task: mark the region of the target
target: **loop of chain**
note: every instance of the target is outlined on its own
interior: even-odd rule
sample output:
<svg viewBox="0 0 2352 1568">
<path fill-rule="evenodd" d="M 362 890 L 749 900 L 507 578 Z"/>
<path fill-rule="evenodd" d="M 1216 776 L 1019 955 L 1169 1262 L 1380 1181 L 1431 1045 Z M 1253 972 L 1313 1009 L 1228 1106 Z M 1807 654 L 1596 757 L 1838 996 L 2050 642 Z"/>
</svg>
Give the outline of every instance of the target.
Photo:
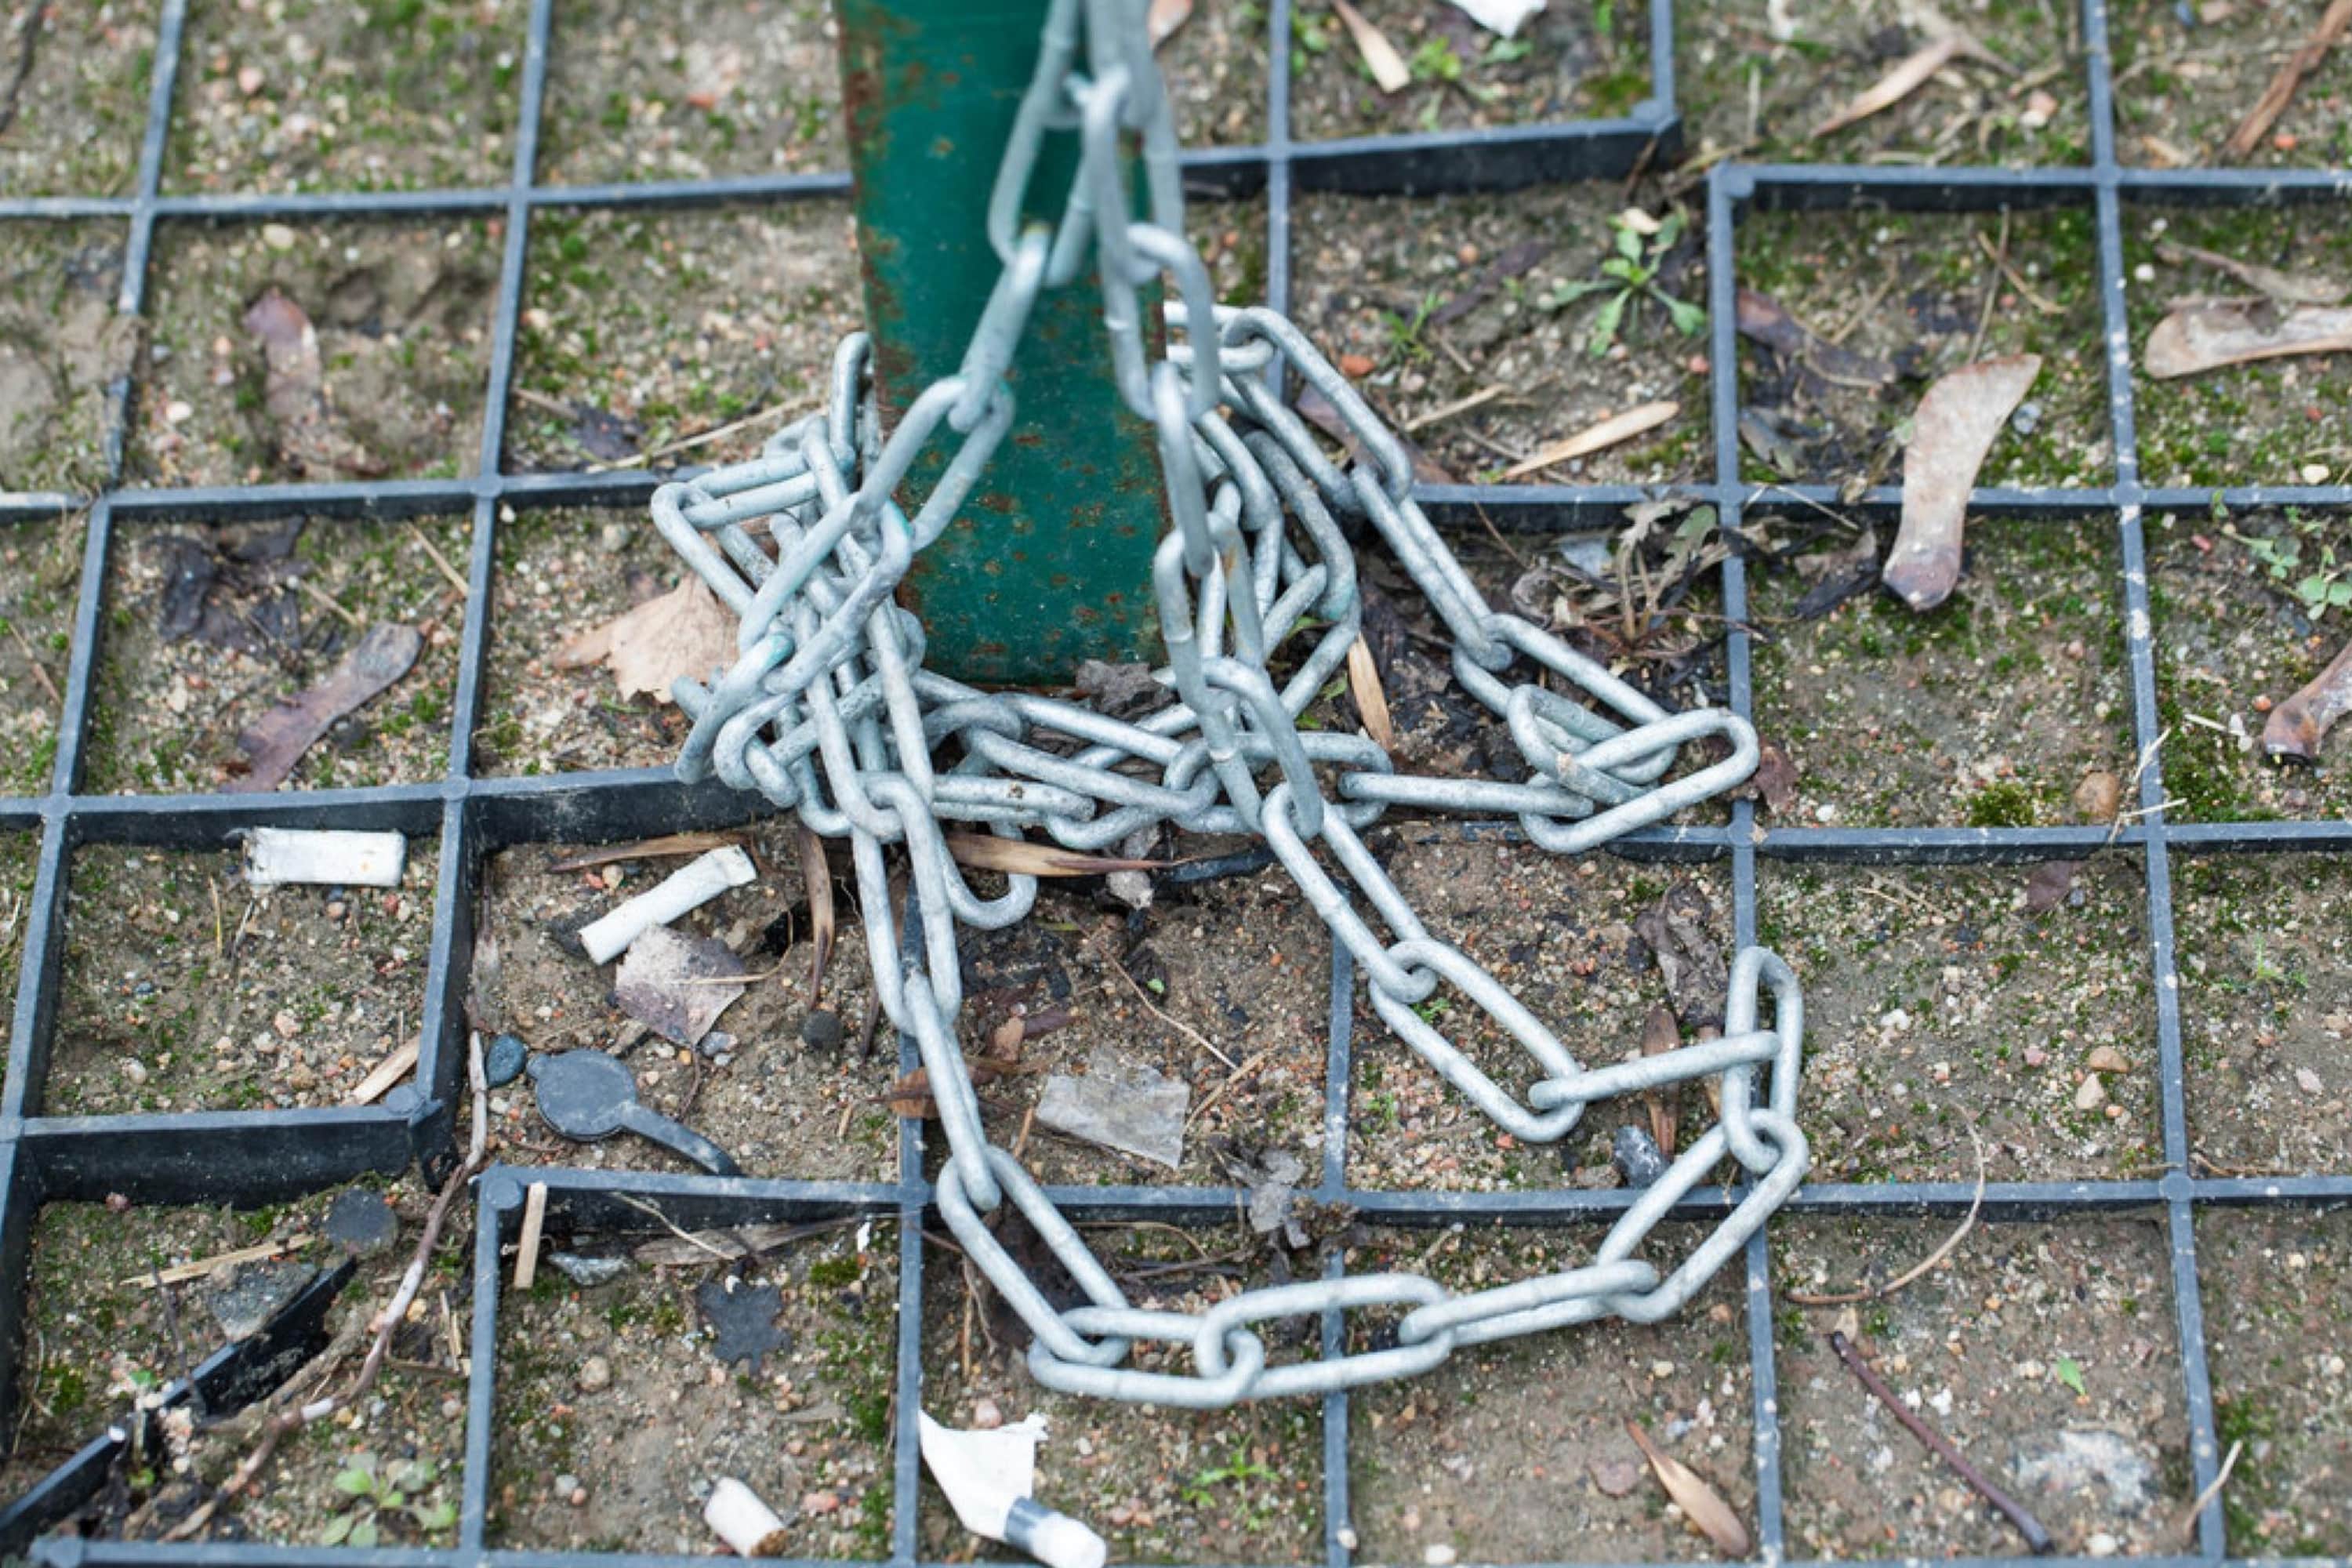
<svg viewBox="0 0 2352 1568">
<path fill-rule="evenodd" d="M 989 205 L 988 234 L 1003 268 L 957 373 L 924 389 L 886 435 L 872 395 L 868 342 L 853 334 L 835 355 L 827 407 L 773 436 L 757 459 L 660 487 L 651 504 L 656 528 L 741 621 L 733 665 L 674 692 L 693 724 L 677 771 L 758 792 L 820 834 L 850 841 L 880 1006 L 922 1057 L 949 1146 L 937 1199 L 947 1227 L 1032 1332 L 1031 1371 L 1055 1390 L 1202 1409 L 1424 1373 L 1460 1346 L 1609 1317 L 1652 1322 L 1681 1308 L 1803 1179 L 1809 1151 L 1793 1116 L 1802 1047 L 1802 1000 L 1786 963 L 1749 947 L 1732 964 L 1722 1037 L 1659 1055 L 1587 1068 L 1491 971 L 1428 931 L 1360 834 L 1391 806 L 1514 818 L 1540 847 L 1572 854 L 1664 819 L 1748 778 L 1758 757 L 1752 728 L 1727 710 L 1670 711 L 1542 627 L 1492 608 L 1413 500 L 1408 449 L 1293 324 L 1270 310 L 1218 307 L 1184 233 L 1171 118 L 1144 37 L 1141 0 L 1055 0 Z M 1028 914 L 1037 883 L 1016 874 L 994 899 L 975 893 L 945 847 L 948 819 L 1099 851 L 1146 829 L 1260 834 L 1366 981 L 1379 1015 L 1424 1061 L 1503 1129 L 1528 1142 L 1556 1142 L 1599 1100 L 1714 1078 L 1721 1117 L 1622 1212 L 1589 1263 L 1466 1295 L 1411 1273 L 1339 1277 L 1241 1292 L 1196 1315 L 1134 1306 L 1032 1176 L 988 1139 L 957 1038 L 960 927 L 1001 928 Z M 1151 563 L 1171 700 L 1139 720 L 1118 719 L 1049 695 L 978 690 L 924 668 L 924 628 L 891 598 L 914 556 L 947 527 L 1016 417 L 1005 374 L 1040 293 L 1076 279 L 1091 241 L 1120 396 L 1153 428 L 1171 525 Z M 1297 721 L 1342 668 L 1362 619 L 1349 522 L 1377 534 L 1450 635 L 1460 684 L 1504 725 L 1531 773 L 1523 783 L 1404 775 L 1370 738 L 1300 729 Z M 1275 1363 L 1255 1324 L 1367 1309 L 1397 1313 L 1391 1343 L 1323 1359 Z M 1729 1157 L 1750 1179 L 1740 1201 L 1670 1274 L 1633 1255 L 1658 1224 Z M 1525 1091 L 1514 1092 L 1416 1010 L 1448 985 L 1529 1058 Z M 1081 1303 L 1057 1309 L 998 1242 L 983 1217 L 1008 1199 L 1077 1285 Z M 1080 136 L 1079 175 L 1052 224 L 1024 222 L 1030 176 L 1047 135 Z M 1286 367 L 1336 409 L 1356 457 L 1337 463 L 1276 389 Z M 1161 276 L 1173 280 L 1165 353 L 1149 352 L 1140 290 Z M 897 500 L 919 453 L 938 442 L 950 455 L 910 519 Z M 1140 142 L 1149 218 L 1132 222 L 1122 147 Z M 902 920 L 893 916 L 887 852 L 898 847 L 911 871 Z M 1126 1365 L 1137 1343 L 1191 1358 L 1190 1372 Z M 1688 748 L 1727 744 L 1723 759 L 1670 777 Z"/>
</svg>

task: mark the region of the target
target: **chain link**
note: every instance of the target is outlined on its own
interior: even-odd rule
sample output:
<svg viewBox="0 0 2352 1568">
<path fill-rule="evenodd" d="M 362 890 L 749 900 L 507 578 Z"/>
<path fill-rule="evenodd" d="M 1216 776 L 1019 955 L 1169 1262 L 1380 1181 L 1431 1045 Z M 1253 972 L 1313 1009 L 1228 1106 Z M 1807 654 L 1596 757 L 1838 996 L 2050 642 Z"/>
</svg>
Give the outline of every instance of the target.
<svg viewBox="0 0 2352 1568">
<path fill-rule="evenodd" d="M 1327 1391 L 1428 1371 L 1460 1346 L 1609 1317 L 1652 1322 L 1675 1311 L 1742 1247 L 1803 1177 L 1809 1155 L 1794 1118 L 1803 1014 L 1794 973 L 1774 954 L 1749 947 L 1732 964 L 1722 1038 L 1591 1068 L 1488 970 L 1428 931 L 1359 835 L 1391 806 L 1514 818 L 1542 848 L 1580 853 L 1722 793 L 1753 771 L 1757 740 L 1746 721 L 1720 709 L 1673 713 L 1545 629 L 1492 608 L 1412 498 L 1410 456 L 1346 379 L 1279 313 L 1213 305 L 1206 269 L 1184 241 L 1172 121 L 1145 38 L 1141 0 L 1055 0 L 988 208 L 989 238 L 1003 268 L 957 374 L 927 387 L 886 435 L 871 393 L 867 340 L 853 334 L 835 356 L 829 405 L 768 440 L 760 458 L 660 487 L 651 507 L 659 531 L 741 620 L 734 665 L 675 694 L 693 722 L 677 772 L 758 792 L 823 835 L 850 840 L 880 1005 L 921 1054 L 950 1150 L 936 1192 L 948 1229 L 1033 1333 L 1029 1364 L 1041 1384 L 1062 1391 L 1187 1407 Z M 959 927 L 1000 928 L 1028 914 L 1037 884 L 1023 875 L 986 900 L 965 881 L 940 831 L 947 819 L 1099 850 L 1146 828 L 1261 835 L 1367 982 L 1378 1014 L 1434 1070 L 1515 1138 L 1556 1142 L 1599 1100 L 1713 1078 L 1721 1117 L 1622 1212 L 1589 1263 L 1468 1295 L 1406 1272 L 1336 1278 L 1240 1292 L 1195 1315 L 1133 1306 L 1033 1177 L 987 1137 L 959 1044 Z M 1153 428 L 1171 524 L 1151 563 L 1172 700 L 1134 721 L 1042 695 L 978 690 L 924 668 L 924 628 L 891 598 L 914 555 L 944 531 L 1016 417 L 1004 374 L 1042 290 L 1075 280 L 1091 241 L 1120 396 Z M 1358 640 L 1362 609 L 1343 519 L 1370 526 L 1454 638 L 1456 678 L 1507 729 L 1532 776 L 1524 783 L 1403 775 L 1372 741 L 1297 725 Z M 1671 1273 L 1634 1255 L 1662 1219 L 1728 1157 L 1750 1181 L 1732 1210 Z M 1401 1313 L 1384 1347 L 1277 1364 L 1253 1324 L 1365 1310 Z M 1524 1096 L 1496 1079 L 1416 1009 L 1447 984 L 1528 1055 Z M 985 1217 L 1009 1199 L 1077 1285 L 1083 1304 L 1057 1310 L 997 1241 Z M 1048 135 L 1079 136 L 1079 174 L 1055 224 L 1023 224 L 1033 168 Z M 1285 366 L 1336 408 L 1359 456 L 1343 468 L 1276 391 Z M 910 520 L 897 500 L 918 454 L 937 441 L 949 457 Z M 1166 353 L 1152 358 L 1140 304 L 1145 285 L 1172 279 Z M 1149 220 L 1131 221 L 1123 144 L 1140 142 Z M 1190 1373 L 1125 1365 L 1138 1342 L 1170 1346 Z M 911 868 L 903 921 L 893 921 L 886 849 Z M 1727 757 L 1669 778 L 1693 743 L 1720 740 Z M 1277 685 L 1268 660 L 1304 644 L 1296 672 Z"/>
</svg>

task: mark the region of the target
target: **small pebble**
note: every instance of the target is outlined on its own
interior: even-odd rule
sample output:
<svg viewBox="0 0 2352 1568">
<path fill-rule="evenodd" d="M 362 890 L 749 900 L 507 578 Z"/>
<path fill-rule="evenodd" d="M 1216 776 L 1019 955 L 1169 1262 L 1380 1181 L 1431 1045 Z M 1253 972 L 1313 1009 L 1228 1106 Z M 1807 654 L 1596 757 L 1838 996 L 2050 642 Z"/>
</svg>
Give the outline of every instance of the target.
<svg viewBox="0 0 2352 1568">
<path fill-rule="evenodd" d="M 555 1479 L 555 1489 L 562 1494 L 569 1494 L 578 1489 L 581 1486 L 580 1479 L 569 1474 L 559 1474 Z"/>
<path fill-rule="evenodd" d="M 1449 1544 L 1438 1543 L 1424 1548 L 1423 1562 L 1432 1568 L 1445 1568 L 1455 1562 L 1457 1554 L 1455 1549 Z"/>
<path fill-rule="evenodd" d="M 814 1516 L 828 1515 L 838 1511 L 841 1506 L 839 1495 L 830 1490 L 820 1490 L 809 1493 L 803 1499 L 801 1506 L 803 1512 Z"/>
<path fill-rule="evenodd" d="M 2097 1074 L 2087 1074 L 2078 1087 L 2074 1098 L 2075 1109 L 2085 1110 L 2095 1110 L 2104 1103 L 2106 1098 L 2104 1081 Z"/>
<path fill-rule="evenodd" d="M 829 1010 L 820 1009 L 808 1014 L 801 1027 L 801 1038 L 804 1044 L 815 1048 L 827 1049 L 837 1047 L 845 1037 L 844 1026 L 838 1015 Z"/>
<path fill-rule="evenodd" d="M 493 1089 L 504 1087 L 516 1079 L 523 1071 L 528 1055 L 528 1048 L 520 1037 L 511 1034 L 501 1034 L 493 1037 L 485 1049 L 484 1070 L 487 1086 Z"/>
<path fill-rule="evenodd" d="M 992 1399 L 982 1398 L 975 1403 L 972 1411 L 972 1426 L 979 1430 L 992 1430 L 1003 1426 L 1003 1419 L 1001 1408 Z"/>
<path fill-rule="evenodd" d="M 2021 437 L 2031 436 L 2038 426 L 2042 412 L 2038 403 L 2029 400 L 2020 404 L 2011 416 L 2011 422 L 2013 431 Z"/>
<path fill-rule="evenodd" d="M 296 243 L 296 233 L 290 226 L 280 223 L 268 223 L 262 226 L 261 235 L 264 244 L 271 249 L 283 252 L 290 250 Z"/>
<path fill-rule="evenodd" d="M 135 1058 L 125 1058 L 121 1064 L 121 1072 L 126 1080 L 134 1086 L 143 1085 L 149 1078 L 148 1068 Z"/>
<path fill-rule="evenodd" d="M 562 1251 L 551 1251 L 548 1260 L 575 1284 L 584 1288 L 593 1288 L 609 1282 L 626 1270 L 628 1264 L 625 1258 L 587 1257 Z"/>
<path fill-rule="evenodd" d="M 2077 809 L 2085 819 L 2095 822 L 2108 822 L 2115 817 L 2121 805 L 2122 784 L 2116 774 L 2103 770 L 2094 770 L 2084 774 L 2074 791 L 2073 798 Z"/>
<path fill-rule="evenodd" d="M 173 400 L 166 405 L 163 414 L 167 422 L 175 425 L 182 424 L 194 417 L 194 410 L 193 405 L 183 400 Z"/>
<path fill-rule="evenodd" d="M 1665 1173 L 1668 1164 L 1649 1131 L 1639 1127 L 1629 1125 L 1618 1128 L 1613 1138 L 1612 1151 L 1612 1163 L 1622 1176 L 1627 1186 L 1640 1188 L 1653 1184 Z"/>
<path fill-rule="evenodd" d="M 2327 483 L 2331 471 L 2326 464 L 2311 463 L 2303 466 L 2300 470 L 2300 477 L 2305 484 L 2316 487 Z"/>
<path fill-rule="evenodd" d="M 2119 1551 L 2119 1542 L 2113 1534 L 2100 1531 L 2090 1535 L 2084 1544 L 2086 1554 L 2095 1557 L 2105 1557 L 2114 1555 Z"/>
<path fill-rule="evenodd" d="M 609 1361 L 602 1355 L 591 1355 L 583 1362 L 578 1372 L 578 1385 L 583 1393 L 596 1393 L 611 1385 L 613 1375 Z"/>
<path fill-rule="evenodd" d="M 2315 1072 L 2307 1068 L 2297 1068 L 2294 1076 L 2299 1089 L 2306 1095 L 2315 1096 L 2324 1092 L 2324 1082 Z"/>
</svg>

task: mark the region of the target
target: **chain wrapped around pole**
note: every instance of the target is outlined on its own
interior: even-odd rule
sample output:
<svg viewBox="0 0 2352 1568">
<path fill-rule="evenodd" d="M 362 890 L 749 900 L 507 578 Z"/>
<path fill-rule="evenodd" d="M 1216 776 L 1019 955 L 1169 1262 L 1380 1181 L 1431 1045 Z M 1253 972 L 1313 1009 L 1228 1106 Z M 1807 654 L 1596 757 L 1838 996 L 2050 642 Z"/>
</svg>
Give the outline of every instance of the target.
<svg viewBox="0 0 2352 1568">
<path fill-rule="evenodd" d="M 652 513 L 666 539 L 740 619 L 738 658 L 707 685 L 680 680 L 674 694 L 694 723 L 677 772 L 757 792 L 823 836 L 850 840 L 879 1003 L 921 1053 L 948 1143 L 937 1204 L 957 1241 L 1033 1331 L 1031 1370 L 1055 1390 L 1189 1407 L 1327 1391 L 1430 1370 L 1460 1346 L 1613 1316 L 1646 1323 L 1675 1312 L 1739 1249 L 1804 1177 L 1809 1149 L 1794 1118 L 1803 1016 L 1796 976 L 1778 956 L 1751 946 L 1731 964 L 1723 1037 L 1664 1054 L 1590 1068 L 1489 971 L 1427 931 L 1359 834 L 1391 806 L 1514 818 L 1540 847 L 1575 854 L 1654 824 L 1745 781 L 1758 758 L 1750 725 L 1721 709 L 1673 713 L 1539 626 L 1492 609 L 1414 501 L 1407 450 L 1293 324 L 1271 310 L 1221 308 L 1183 232 L 1173 129 L 1136 0 L 1055 0 L 990 205 L 989 237 L 1003 268 L 958 373 L 927 387 L 887 434 L 880 429 L 862 334 L 835 353 L 827 407 L 771 437 L 761 458 L 659 488 Z M 1021 1164 L 988 1140 L 959 1043 L 959 927 L 1002 928 L 1028 914 L 1037 884 L 1018 874 L 992 899 L 973 890 L 949 853 L 940 824 L 953 819 L 1097 851 L 1148 827 L 1261 835 L 1364 977 L 1380 1016 L 1446 1081 L 1517 1139 L 1558 1142 L 1594 1101 L 1712 1077 L 1721 1117 L 1621 1213 L 1589 1264 L 1466 1295 L 1404 1272 L 1340 1278 L 1244 1291 L 1197 1315 L 1136 1308 Z M 1172 701 L 1132 722 L 1049 696 L 977 689 L 924 668 L 924 627 L 892 597 L 909 563 L 951 521 L 1016 416 L 1004 374 L 1040 291 L 1075 281 L 1092 252 L 1120 396 L 1153 426 L 1171 523 L 1152 561 Z M 1531 773 L 1523 783 L 1405 775 L 1370 738 L 1299 728 L 1296 721 L 1341 668 L 1360 630 L 1361 602 L 1343 519 L 1370 525 L 1453 637 L 1455 676 L 1507 728 Z M 1366 1307 L 1402 1310 L 1393 1346 L 1277 1364 L 1253 1324 Z M 1537 1069 L 1523 1096 L 1495 1079 L 1415 1008 L 1447 984 L 1526 1048 Z M 1671 1270 L 1636 1256 L 1659 1221 L 1729 1156 L 1749 1184 L 1714 1230 Z M 1086 1304 L 1056 1310 L 982 1220 L 1009 1199 L 1076 1283 Z M 1081 170 L 1056 225 L 1021 226 L 1030 172 L 1045 136 L 1079 136 Z M 1356 457 L 1341 468 L 1276 392 L 1284 365 L 1339 411 Z M 1162 274 L 1173 284 L 1165 355 L 1152 354 L 1138 289 Z M 1192 1373 L 1146 1372 L 1122 1364 L 1137 1340 L 1189 1348 Z M 936 441 L 948 458 L 910 518 L 896 498 L 920 452 Z M 1142 144 L 1147 219 L 1129 221 L 1121 140 Z M 911 882 L 899 931 L 890 899 L 886 847 L 903 852 Z M 1670 777 L 1685 746 L 1719 737 L 1728 755 Z M 1268 662 L 1280 650 L 1297 666 L 1278 682 Z"/>
</svg>

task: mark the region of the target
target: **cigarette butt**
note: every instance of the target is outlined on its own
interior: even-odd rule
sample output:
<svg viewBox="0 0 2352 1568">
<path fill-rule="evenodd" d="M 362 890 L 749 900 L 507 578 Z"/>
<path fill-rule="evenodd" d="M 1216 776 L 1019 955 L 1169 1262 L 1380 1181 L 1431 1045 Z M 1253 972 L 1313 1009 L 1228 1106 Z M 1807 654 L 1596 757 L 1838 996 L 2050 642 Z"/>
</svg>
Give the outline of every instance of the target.
<svg viewBox="0 0 2352 1568">
<path fill-rule="evenodd" d="M 602 964 L 623 953 L 636 938 L 654 926 L 667 924 L 731 889 L 754 881 L 757 874 L 750 857 L 740 847 L 731 845 L 703 855 L 646 892 L 629 900 L 579 931 L 579 938 L 592 963 Z"/>
<path fill-rule="evenodd" d="M 405 840 L 402 833 L 337 830 L 303 830 L 257 827 L 246 836 L 246 878 L 256 888 L 294 884 L 396 888 L 404 866 Z"/>
<path fill-rule="evenodd" d="M 782 1555 L 786 1543 L 783 1521 L 745 1483 L 731 1478 L 721 1478 L 715 1483 L 704 1510 L 705 1521 L 732 1550 L 746 1558 Z"/>
</svg>

